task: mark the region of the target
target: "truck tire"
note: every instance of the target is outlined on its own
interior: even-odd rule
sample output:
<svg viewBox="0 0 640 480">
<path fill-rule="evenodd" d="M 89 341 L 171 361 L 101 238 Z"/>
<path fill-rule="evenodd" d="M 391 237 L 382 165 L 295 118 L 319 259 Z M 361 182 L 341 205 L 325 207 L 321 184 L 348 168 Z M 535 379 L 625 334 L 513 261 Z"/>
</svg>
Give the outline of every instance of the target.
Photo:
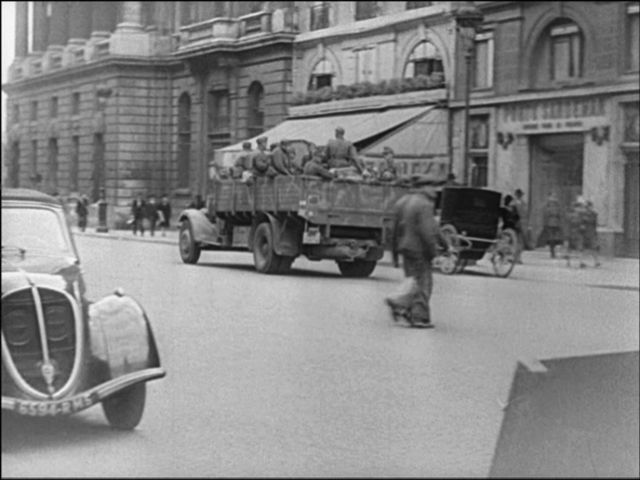
<svg viewBox="0 0 640 480">
<path fill-rule="evenodd" d="M 347 277 L 358 278 L 362 278 L 367 277 L 371 275 L 375 268 L 377 263 L 376 261 L 358 260 L 354 260 L 353 262 L 339 261 L 337 262 L 340 271 L 343 276 Z"/>
<path fill-rule="evenodd" d="M 255 231 L 253 244 L 254 264 L 257 271 L 262 273 L 271 274 L 280 273 L 282 257 L 274 252 L 273 237 L 270 224 L 266 222 L 259 224 Z"/>
<path fill-rule="evenodd" d="M 283 274 L 285 274 L 289 272 L 292 264 L 296 257 L 292 256 L 280 256 L 280 261 L 278 273 Z"/>
<path fill-rule="evenodd" d="M 188 219 L 181 222 L 179 233 L 179 245 L 180 255 L 184 263 L 193 264 L 197 263 L 201 253 L 201 249 L 194 239 L 191 223 Z"/>
</svg>

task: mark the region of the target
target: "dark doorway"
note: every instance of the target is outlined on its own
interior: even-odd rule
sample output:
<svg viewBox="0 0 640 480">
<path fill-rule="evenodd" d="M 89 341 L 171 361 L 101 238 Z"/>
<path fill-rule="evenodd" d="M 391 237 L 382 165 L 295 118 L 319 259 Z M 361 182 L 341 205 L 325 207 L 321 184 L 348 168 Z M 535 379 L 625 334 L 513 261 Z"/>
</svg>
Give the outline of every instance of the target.
<svg viewBox="0 0 640 480">
<path fill-rule="evenodd" d="M 105 151 L 103 134 L 95 134 L 93 142 L 93 162 L 92 185 L 92 193 L 91 193 L 93 202 L 100 200 L 100 189 L 105 186 L 105 168 L 104 149 Z"/>
<path fill-rule="evenodd" d="M 582 194 L 583 184 L 584 134 L 580 133 L 566 133 L 535 136 L 530 136 L 530 156 L 531 168 L 530 183 L 529 222 L 533 235 L 533 240 L 537 242 L 543 227 L 542 212 L 546 200 L 551 192 L 555 192 L 565 212 L 569 209 L 576 196 Z"/>
<path fill-rule="evenodd" d="M 624 237 L 621 255 L 635 258 L 639 258 L 640 228 L 640 199 L 638 185 L 640 185 L 640 152 L 637 149 L 626 151 L 625 180 L 624 217 Z"/>
</svg>

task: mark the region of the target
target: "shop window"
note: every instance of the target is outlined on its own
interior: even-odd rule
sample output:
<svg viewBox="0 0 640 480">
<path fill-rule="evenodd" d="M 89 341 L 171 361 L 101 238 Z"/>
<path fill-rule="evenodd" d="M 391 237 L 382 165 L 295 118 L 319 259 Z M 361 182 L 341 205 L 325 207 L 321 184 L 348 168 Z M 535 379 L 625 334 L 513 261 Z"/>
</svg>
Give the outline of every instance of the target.
<svg viewBox="0 0 640 480">
<path fill-rule="evenodd" d="M 179 97 L 178 112 L 178 163 L 177 167 L 178 173 L 177 183 L 180 188 L 188 187 L 189 183 L 190 158 L 191 144 L 191 99 L 188 93 L 184 93 Z"/>
<path fill-rule="evenodd" d="M 421 8 L 428 6 L 429 6 L 433 3 L 429 1 L 407 1 L 406 4 L 406 9 L 409 10 Z"/>
<path fill-rule="evenodd" d="M 215 90 L 208 93 L 208 129 L 209 133 L 224 132 L 228 132 L 230 123 L 230 100 L 228 90 Z"/>
<path fill-rule="evenodd" d="M 486 187 L 488 183 L 489 125 L 489 115 L 478 115 L 471 117 L 469 121 L 470 139 L 470 177 L 471 186 L 476 187 Z"/>
<path fill-rule="evenodd" d="M 35 100 L 31 102 L 30 113 L 30 120 L 32 121 L 36 121 L 37 119 L 38 104 Z"/>
<path fill-rule="evenodd" d="M 356 83 L 368 81 L 371 82 L 375 81 L 375 55 L 376 51 L 374 47 L 358 49 L 354 52 L 356 65 L 355 71 L 356 75 L 355 79 Z"/>
<path fill-rule="evenodd" d="M 640 4 L 634 4 L 632 5 L 628 5 L 627 10 L 628 37 L 627 46 L 627 65 L 629 70 L 636 72 L 640 69 L 639 63 L 640 61 Z"/>
<path fill-rule="evenodd" d="M 314 2 L 310 10 L 310 30 L 317 30 L 327 28 L 329 27 L 329 12 L 330 6 L 328 2 Z"/>
<path fill-rule="evenodd" d="M 78 183 L 79 161 L 79 136 L 72 136 L 71 140 L 71 148 L 69 180 L 69 187 L 71 191 L 76 192 L 78 191 Z"/>
<path fill-rule="evenodd" d="M 551 38 L 551 49 L 550 53 L 551 63 L 551 79 L 557 81 L 564 81 L 580 77 L 582 76 L 583 44 L 582 35 L 578 26 L 572 22 L 563 21 L 563 22 L 552 27 L 550 32 Z"/>
<path fill-rule="evenodd" d="M 435 46 L 430 41 L 423 41 L 416 46 L 411 53 L 405 67 L 404 78 L 411 78 L 419 76 L 429 76 L 434 73 L 439 73 L 444 74 L 442 56 Z"/>
<path fill-rule="evenodd" d="M 309 90 L 317 90 L 326 87 L 331 87 L 333 82 L 333 78 L 335 74 L 332 63 L 326 59 L 324 59 L 317 63 L 311 75 L 309 83 Z"/>
<path fill-rule="evenodd" d="M 250 86 L 248 92 L 248 126 L 247 128 L 249 137 L 253 137 L 259 135 L 264 129 L 264 112 L 263 108 L 264 92 L 264 88 L 260 82 L 254 81 Z"/>
<path fill-rule="evenodd" d="M 75 92 L 72 96 L 72 115 L 78 115 L 80 111 L 80 94 L 79 92 Z"/>
<path fill-rule="evenodd" d="M 493 74 L 494 52 L 494 41 L 492 32 L 487 32 L 476 35 L 475 42 L 474 70 L 473 81 L 473 87 L 479 89 L 493 87 Z"/>
<path fill-rule="evenodd" d="M 356 9 L 355 14 L 355 19 L 356 21 L 368 19 L 376 17 L 378 13 L 378 6 L 376 1 L 356 1 L 355 4 Z"/>
</svg>

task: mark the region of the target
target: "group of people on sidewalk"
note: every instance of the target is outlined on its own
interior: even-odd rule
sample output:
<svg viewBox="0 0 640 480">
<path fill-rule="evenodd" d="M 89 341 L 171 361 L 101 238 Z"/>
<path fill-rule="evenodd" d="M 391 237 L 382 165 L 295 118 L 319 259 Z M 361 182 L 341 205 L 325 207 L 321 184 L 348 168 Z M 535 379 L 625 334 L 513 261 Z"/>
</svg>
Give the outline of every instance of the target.
<svg viewBox="0 0 640 480">
<path fill-rule="evenodd" d="M 166 230 L 170 227 L 171 211 L 171 205 L 167 194 L 163 195 L 159 204 L 156 201 L 156 197 L 152 194 L 148 195 L 146 202 L 140 192 L 131 204 L 131 215 L 128 223 L 129 223 L 135 236 L 139 231 L 141 236 L 144 236 L 145 226 L 149 231 L 151 236 L 154 236 L 156 228 L 159 225 L 162 236 L 166 236 Z"/>
</svg>

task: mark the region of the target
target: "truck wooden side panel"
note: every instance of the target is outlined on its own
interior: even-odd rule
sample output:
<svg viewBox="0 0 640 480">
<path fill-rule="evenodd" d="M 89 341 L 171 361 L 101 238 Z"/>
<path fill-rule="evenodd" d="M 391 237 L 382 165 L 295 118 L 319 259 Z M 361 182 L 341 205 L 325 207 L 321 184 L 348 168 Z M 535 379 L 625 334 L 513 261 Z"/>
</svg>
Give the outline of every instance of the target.
<svg viewBox="0 0 640 480">
<path fill-rule="evenodd" d="M 251 186 L 235 180 L 213 180 L 210 190 L 212 194 L 212 207 L 216 214 L 230 213 L 279 212 L 297 213 L 315 223 L 361 227 L 382 227 L 384 218 L 390 215 L 396 201 L 408 190 L 404 187 L 387 184 L 357 183 L 337 180 L 333 181 L 326 181 L 303 176 L 282 176 L 271 179 L 258 177 Z"/>
</svg>

